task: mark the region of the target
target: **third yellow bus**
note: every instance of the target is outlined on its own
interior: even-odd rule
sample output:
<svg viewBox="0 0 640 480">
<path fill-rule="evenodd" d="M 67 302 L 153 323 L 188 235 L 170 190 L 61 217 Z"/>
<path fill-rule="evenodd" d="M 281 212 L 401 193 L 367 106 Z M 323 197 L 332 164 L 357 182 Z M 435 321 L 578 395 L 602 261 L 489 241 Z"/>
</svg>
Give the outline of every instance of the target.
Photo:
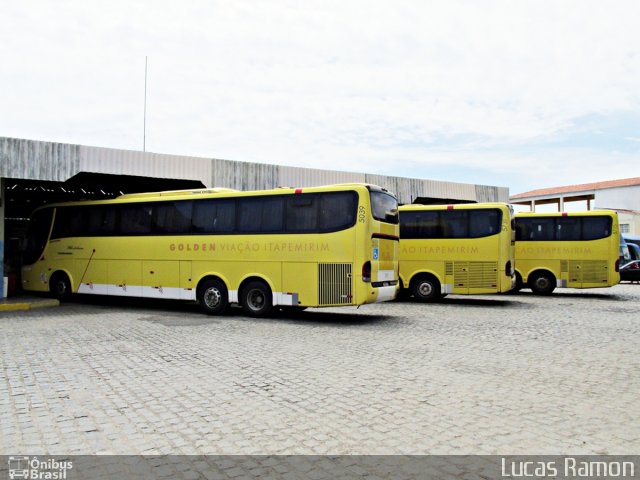
<svg viewBox="0 0 640 480">
<path fill-rule="evenodd" d="M 558 212 L 546 213 L 519 212 L 515 216 L 516 244 L 516 289 L 527 287 L 537 294 L 549 295 L 557 288 L 585 288 L 608 287 L 619 284 L 619 229 L 617 212 L 605 210 L 593 210 L 595 211 L 562 213 Z"/>
</svg>

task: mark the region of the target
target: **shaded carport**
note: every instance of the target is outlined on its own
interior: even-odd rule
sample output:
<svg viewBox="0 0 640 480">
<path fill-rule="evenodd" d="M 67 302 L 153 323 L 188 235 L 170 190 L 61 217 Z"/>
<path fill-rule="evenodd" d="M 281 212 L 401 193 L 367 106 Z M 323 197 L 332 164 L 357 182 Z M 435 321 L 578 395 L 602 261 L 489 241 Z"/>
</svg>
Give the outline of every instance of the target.
<svg viewBox="0 0 640 480">
<path fill-rule="evenodd" d="M 62 202 L 88 200 L 100 200 L 114 198 L 122 194 L 155 191 L 198 189 L 206 187 L 201 181 L 195 180 L 175 179 L 85 172 L 81 172 L 64 181 L 53 181 L 3 178 L 4 190 L 2 197 L 2 205 L 4 212 L 4 260 L 4 276 L 8 281 L 7 290 L 9 295 L 16 293 L 19 283 L 19 272 L 21 264 L 21 252 L 29 217 L 34 210 L 42 205 Z"/>
</svg>

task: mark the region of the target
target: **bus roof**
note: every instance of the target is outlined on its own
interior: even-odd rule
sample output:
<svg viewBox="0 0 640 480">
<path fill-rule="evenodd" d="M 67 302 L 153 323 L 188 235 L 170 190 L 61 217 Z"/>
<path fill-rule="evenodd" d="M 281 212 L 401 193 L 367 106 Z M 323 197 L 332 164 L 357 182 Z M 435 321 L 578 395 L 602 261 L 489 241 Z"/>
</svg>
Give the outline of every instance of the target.
<svg viewBox="0 0 640 480">
<path fill-rule="evenodd" d="M 430 210 L 428 211 L 449 210 L 474 210 L 492 208 L 510 208 L 509 204 L 498 202 L 487 202 L 483 203 L 466 203 L 460 204 L 438 205 L 408 204 L 399 207 L 399 211 L 423 211 Z"/>
<path fill-rule="evenodd" d="M 613 210 L 601 209 L 596 210 L 585 211 L 567 212 L 517 212 L 514 216 L 523 218 L 526 217 L 555 217 L 572 216 L 576 217 L 583 216 L 617 216 L 617 212 Z"/>
<path fill-rule="evenodd" d="M 263 190 L 242 191 L 226 188 L 219 188 L 149 192 L 124 194 L 112 199 L 102 200 L 89 200 L 49 204 L 38 208 L 36 210 L 49 207 L 75 206 L 86 205 L 101 205 L 135 203 L 141 203 L 147 201 L 163 201 L 214 198 L 229 198 L 251 196 L 286 194 L 297 194 L 330 191 L 342 191 L 365 188 L 372 191 L 382 191 L 396 198 L 394 194 L 379 186 L 365 183 L 344 183 L 319 186 L 298 188 L 290 187 L 281 187 Z"/>
</svg>

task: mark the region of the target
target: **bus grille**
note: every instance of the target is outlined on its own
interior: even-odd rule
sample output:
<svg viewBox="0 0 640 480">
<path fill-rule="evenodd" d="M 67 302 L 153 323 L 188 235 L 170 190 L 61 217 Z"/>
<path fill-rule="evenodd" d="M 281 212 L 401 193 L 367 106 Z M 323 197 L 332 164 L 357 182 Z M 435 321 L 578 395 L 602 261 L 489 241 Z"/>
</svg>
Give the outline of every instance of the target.
<svg viewBox="0 0 640 480">
<path fill-rule="evenodd" d="M 349 305 L 353 303 L 352 296 L 352 264 L 322 263 L 318 265 L 319 301 L 319 305 L 323 306 L 338 305 Z"/>
<path fill-rule="evenodd" d="M 454 263 L 452 262 L 446 262 L 445 265 L 445 275 L 453 275 L 454 273 L 454 266 L 453 268 Z"/>
<path fill-rule="evenodd" d="M 456 287 L 477 288 L 496 288 L 498 280 L 498 266 L 496 262 L 454 262 L 454 284 Z"/>
<path fill-rule="evenodd" d="M 584 283 L 608 283 L 608 266 L 606 261 L 599 261 L 568 261 L 568 269 L 570 281 Z"/>
</svg>

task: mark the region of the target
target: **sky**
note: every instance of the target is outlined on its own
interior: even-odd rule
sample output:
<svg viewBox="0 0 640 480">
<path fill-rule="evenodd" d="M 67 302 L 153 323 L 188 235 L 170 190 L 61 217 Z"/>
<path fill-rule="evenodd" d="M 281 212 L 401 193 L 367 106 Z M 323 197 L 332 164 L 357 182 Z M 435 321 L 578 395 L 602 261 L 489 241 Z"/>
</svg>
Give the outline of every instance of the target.
<svg viewBox="0 0 640 480">
<path fill-rule="evenodd" d="M 508 187 L 512 195 L 539 188 L 640 176 L 640 2 L 635 0 L 476 0 L 304 0 L 102 1 L 90 0 L 4 1 L 0 10 L 0 136 L 136 150 L 173 154 L 391 175 Z M 145 123 L 145 57 L 147 61 Z"/>
</svg>

